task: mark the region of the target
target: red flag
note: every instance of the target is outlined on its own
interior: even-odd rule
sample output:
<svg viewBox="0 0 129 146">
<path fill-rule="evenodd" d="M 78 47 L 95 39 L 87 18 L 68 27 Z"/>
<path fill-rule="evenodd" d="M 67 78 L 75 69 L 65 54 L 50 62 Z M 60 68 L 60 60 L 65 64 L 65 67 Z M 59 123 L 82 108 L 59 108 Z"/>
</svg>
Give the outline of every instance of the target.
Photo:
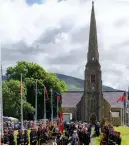
<svg viewBox="0 0 129 146">
<path fill-rule="evenodd" d="M 125 91 L 122 97 L 122 101 L 125 101 L 126 99 L 126 93 Z"/>
<path fill-rule="evenodd" d="M 48 100 L 48 93 L 46 88 L 45 86 L 44 91 L 46 95 L 46 100 Z"/>
<path fill-rule="evenodd" d="M 117 103 L 122 101 L 122 97 L 119 97 L 117 101 Z"/>
<path fill-rule="evenodd" d="M 119 97 L 117 101 L 118 102 L 116 103 L 121 102 L 126 100 L 126 92 L 124 92 L 123 96 Z"/>
<path fill-rule="evenodd" d="M 57 96 L 58 104 L 60 103 L 60 96 Z"/>
<path fill-rule="evenodd" d="M 59 128 L 61 133 L 63 133 L 64 129 L 63 118 L 63 112 L 60 112 L 59 115 L 60 116 L 59 121 Z"/>
</svg>

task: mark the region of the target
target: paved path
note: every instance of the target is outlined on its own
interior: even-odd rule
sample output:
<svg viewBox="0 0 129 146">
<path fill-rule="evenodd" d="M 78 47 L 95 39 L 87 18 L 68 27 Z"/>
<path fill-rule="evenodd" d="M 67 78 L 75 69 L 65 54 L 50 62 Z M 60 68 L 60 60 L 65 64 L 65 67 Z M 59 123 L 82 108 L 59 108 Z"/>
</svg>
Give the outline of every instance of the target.
<svg viewBox="0 0 129 146">
<path fill-rule="evenodd" d="M 94 131 L 94 127 L 92 127 L 91 132 L 91 140 L 90 145 L 95 145 L 95 137 L 93 137 Z"/>
</svg>

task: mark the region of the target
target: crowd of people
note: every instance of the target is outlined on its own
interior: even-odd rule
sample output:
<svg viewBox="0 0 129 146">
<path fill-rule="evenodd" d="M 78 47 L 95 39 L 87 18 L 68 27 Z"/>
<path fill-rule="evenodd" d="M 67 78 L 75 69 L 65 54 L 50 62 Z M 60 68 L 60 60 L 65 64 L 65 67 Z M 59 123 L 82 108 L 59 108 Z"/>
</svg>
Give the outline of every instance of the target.
<svg viewBox="0 0 129 146">
<path fill-rule="evenodd" d="M 121 140 L 122 142 L 121 137 L 121 135 L 120 137 L 121 133 L 114 130 L 113 126 L 112 126 L 109 124 L 106 125 L 104 125 L 102 129 L 102 131 L 103 135 L 101 140 L 100 145 L 121 145 Z"/>
<path fill-rule="evenodd" d="M 1 141 L 1 144 L 16 145 L 16 144 L 19 145 L 41 145 L 49 143 L 55 145 L 89 145 L 91 140 L 92 126 L 91 124 L 86 123 L 82 122 L 78 122 L 64 123 L 64 132 L 62 133 L 60 133 L 59 129 L 56 122 L 47 122 L 46 125 L 42 124 L 38 125 L 39 126 L 34 127 L 30 130 L 18 130 L 18 131 L 17 135 L 16 132 L 14 135 L 14 130 L 10 129 L 5 129 L 4 134 L 4 136 Z M 99 136 L 100 134 L 100 126 L 98 122 L 94 127 L 94 132 L 96 136 Z M 16 139 L 15 137 L 16 135 Z"/>
</svg>

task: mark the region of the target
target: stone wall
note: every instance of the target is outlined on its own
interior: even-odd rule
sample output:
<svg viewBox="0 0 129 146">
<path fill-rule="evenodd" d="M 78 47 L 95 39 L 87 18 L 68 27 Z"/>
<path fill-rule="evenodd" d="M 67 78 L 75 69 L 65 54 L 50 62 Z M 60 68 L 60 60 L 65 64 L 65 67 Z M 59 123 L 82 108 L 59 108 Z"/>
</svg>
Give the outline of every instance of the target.
<svg viewBox="0 0 129 146">
<path fill-rule="evenodd" d="M 113 117 L 112 115 L 111 119 L 111 123 L 115 126 L 120 126 L 122 124 L 121 121 L 121 116 L 122 112 L 121 114 L 121 108 L 111 108 L 111 112 L 119 112 L 119 116 L 117 117 Z"/>
<path fill-rule="evenodd" d="M 111 109 L 111 105 L 104 99 L 104 105 L 103 112 L 104 118 L 107 119 L 105 120 L 110 122 L 111 120 L 111 111 L 110 113 Z"/>
</svg>

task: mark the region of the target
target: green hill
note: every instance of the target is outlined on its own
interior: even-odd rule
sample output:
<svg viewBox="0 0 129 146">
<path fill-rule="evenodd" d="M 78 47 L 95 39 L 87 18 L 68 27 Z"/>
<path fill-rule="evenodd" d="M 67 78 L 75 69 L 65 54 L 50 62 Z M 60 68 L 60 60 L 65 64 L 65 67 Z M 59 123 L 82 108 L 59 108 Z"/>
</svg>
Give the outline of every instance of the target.
<svg viewBox="0 0 129 146">
<path fill-rule="evenodd" d="M 71 91 L 83 91 L 84 89 L 84 80 L 77 78 L 65 75 L 56 73 L 57 77 L 61 80 L 64 80 L 66 83 L 68 87 L 68 90 Z M 117 90 L 110 87 L 103 85 L 103 91 L 115 91 Z"/>
</svg>

